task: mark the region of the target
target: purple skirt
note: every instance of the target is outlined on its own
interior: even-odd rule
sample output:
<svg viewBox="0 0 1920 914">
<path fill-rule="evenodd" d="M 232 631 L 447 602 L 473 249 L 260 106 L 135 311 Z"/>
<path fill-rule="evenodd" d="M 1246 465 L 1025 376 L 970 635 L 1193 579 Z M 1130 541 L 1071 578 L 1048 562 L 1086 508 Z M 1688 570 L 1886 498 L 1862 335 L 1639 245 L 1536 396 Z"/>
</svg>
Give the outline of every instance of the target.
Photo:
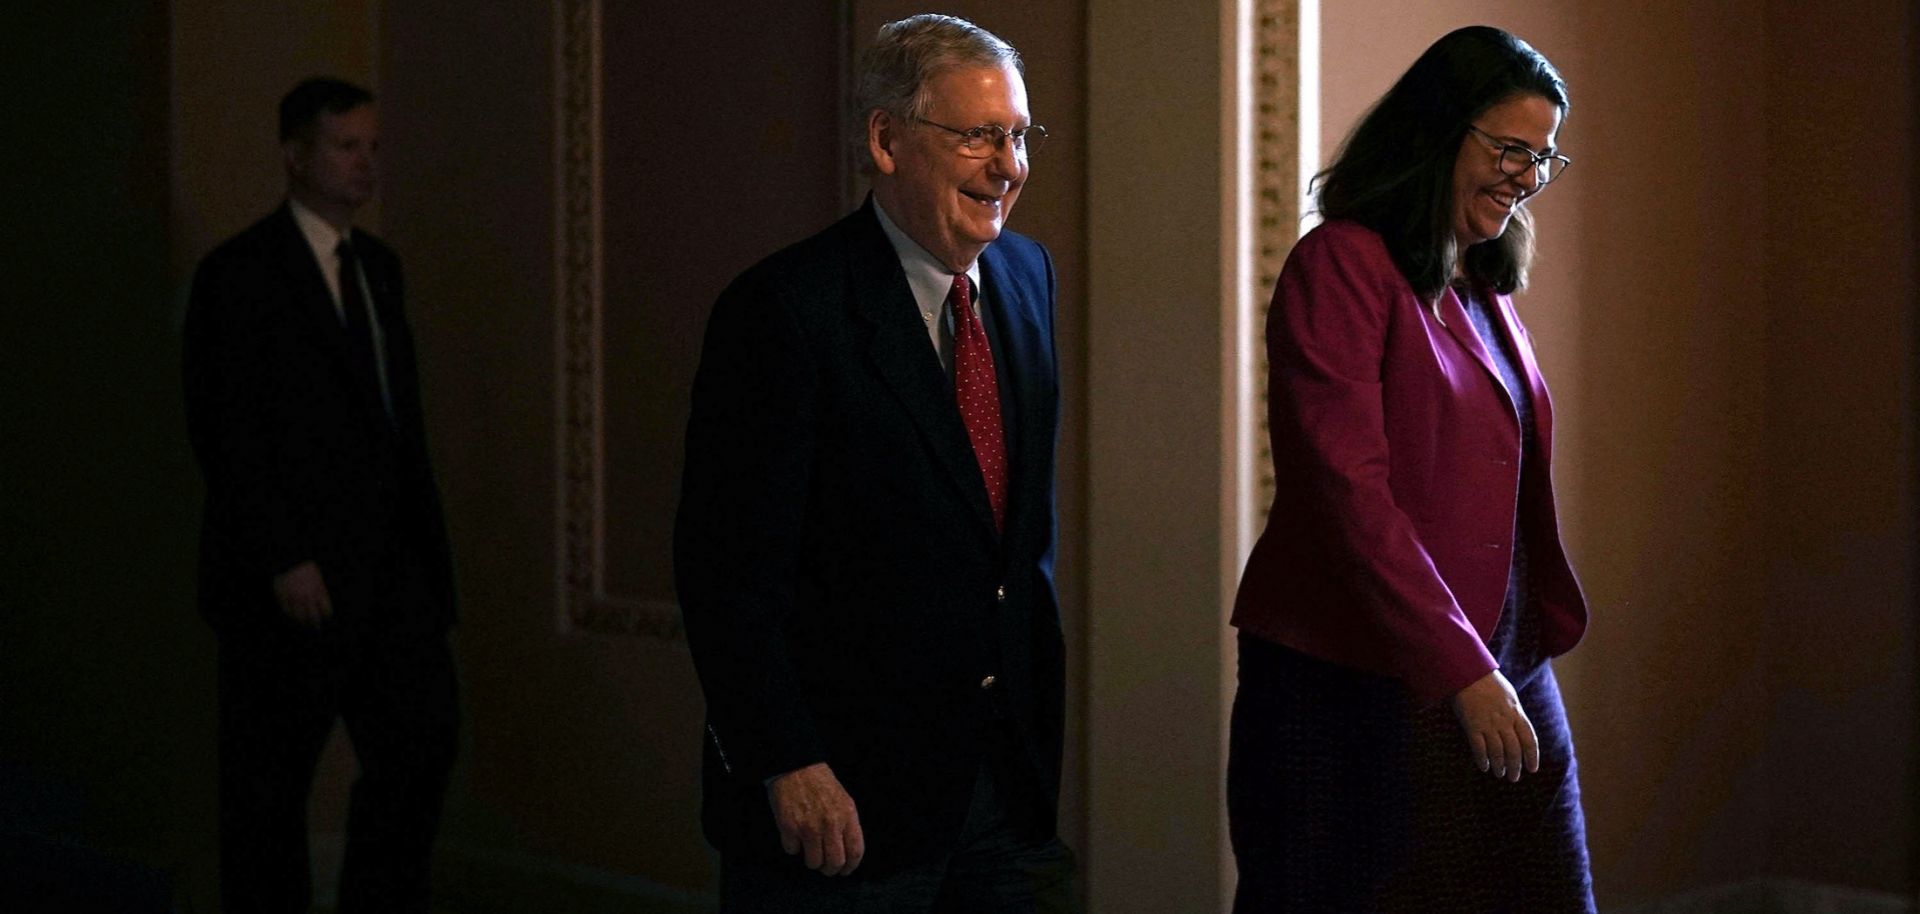
<svg viewBox="0 0 1920 914">
<path fill-rule="evenodd" d="M 1513 784 L 1478 771 L 1449 702 L 1420 709 L 1398 681 L 1339 666 L 1244 634 L 1240 639 L 1240 682 L 1232 713 L 1228 774 L 1229 819 L 1240 879 L 1234 912 L 1364 912 L 1592 914 L 1594 906 L 1573 744 L 1552 668 L 1543 661 L 1515 677 L 1514 686 L 1540 740 L 1541 769 Z"/>
</svg>

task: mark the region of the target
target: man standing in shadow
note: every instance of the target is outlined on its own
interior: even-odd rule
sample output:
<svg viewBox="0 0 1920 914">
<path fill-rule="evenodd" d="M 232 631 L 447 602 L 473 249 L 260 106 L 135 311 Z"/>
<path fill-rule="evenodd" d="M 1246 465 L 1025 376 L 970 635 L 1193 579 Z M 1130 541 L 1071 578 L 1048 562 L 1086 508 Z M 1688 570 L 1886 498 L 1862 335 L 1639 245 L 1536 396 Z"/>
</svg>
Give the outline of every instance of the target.
<svg viewBox="0 0 1920 914">
<path fill-rule="evenodd" d="M 338 911 L 427 911 L 430 851 L 456 750 L 458 717 L 455 674 L 446 632 L 455 617 L 450 548 L 428 459 L 412 339 L 404 316 L 400 260 L 383 242 L 352 226 L 352 217 L 375 193 L 379 124 L 372 94 L 338 79 L 314 78 L 297 85 L 280 104 L 279 134 L 288 180 L 286 203 L 206 256 L 194 278 L 184 330 L 184 380 L 189 433 L 206 487 L 200 559 L 200 604 L 218 639 L 219 764 L 222 895 L 230 912 L 305 912 L 311 900 L 306 807 L 316 764 L 335 720 L 343 720 L 360 768 L 351 793 Z"/>
<path fill-rule="evenodd" d="M 713 308 L 694 389 L 675 545 L 676 582 L 687 635 L 707 702 L 703 820 L 720 857 L 723 912 L 1020 912 L 1070 909 L 1072 858 L 1055 834 L 1062 737 L 1063 641 L 1052 578 L 1057 397 L 1053 264 L 1041 245 L 1003 229 L 1045 130 L 1031 123 L 1019 55 L 1001 39 L 962 19 L 924 14 L 884 26 L 856 74 L 857 154 L 874 181 L 868 203 L 821 233 L 769 257 L 734 281 Z"/>
</svg>

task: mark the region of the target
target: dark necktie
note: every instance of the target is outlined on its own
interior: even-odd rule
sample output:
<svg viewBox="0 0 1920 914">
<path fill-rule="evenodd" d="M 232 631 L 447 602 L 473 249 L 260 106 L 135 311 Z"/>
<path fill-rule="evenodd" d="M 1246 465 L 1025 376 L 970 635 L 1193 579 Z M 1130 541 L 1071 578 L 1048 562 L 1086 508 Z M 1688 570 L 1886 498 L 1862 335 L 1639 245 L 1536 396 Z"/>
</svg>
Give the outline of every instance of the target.
<svg viewBox="0 0 1920 914">
<path fill-rule="evenodd" d="M 1004 531 L 1008 481 L 1007 457 L 996 373 L 990 346 L 981 322 L 973 311 L 971 283 L 966 275 L 955 275 L 946 303 L 955 317 L 954 383 L 957 404 L 983 478 L 997 529 Z"/>
<path fill-rule="evenodd" d="M 371 309 L 362 292 L 356 254 L 350 242 L 343 238 L 334 249 L 339 261 L 338 283 L 346 331 L 353 359 L 360 368 L 370 373 L 376 387 L 380 392 L 383 406 L 391 417 L 392 411 L 386 388 L 386 381 L 379 358 L 379 352 L 371 328 Z"/>
</svg>

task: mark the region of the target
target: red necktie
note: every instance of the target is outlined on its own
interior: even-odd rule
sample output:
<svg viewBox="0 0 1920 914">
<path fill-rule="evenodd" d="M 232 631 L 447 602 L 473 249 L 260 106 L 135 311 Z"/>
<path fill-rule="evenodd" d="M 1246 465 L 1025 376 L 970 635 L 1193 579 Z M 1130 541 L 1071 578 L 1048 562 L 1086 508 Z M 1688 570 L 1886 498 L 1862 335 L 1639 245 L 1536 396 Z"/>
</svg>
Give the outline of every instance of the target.
<svg viewBox="0 0 1920 914">
<path fill-rule="evenodd" d="M 987 336 L 972 307 L 971 283 L 966 275 L 955 275 L 946 303 L 955 317 L 954 384 L 957 404 L 983 477 L 997 528 L 1004 531 L 1008 479 L 1006 450 L 995 367 Z"/>
</svg>

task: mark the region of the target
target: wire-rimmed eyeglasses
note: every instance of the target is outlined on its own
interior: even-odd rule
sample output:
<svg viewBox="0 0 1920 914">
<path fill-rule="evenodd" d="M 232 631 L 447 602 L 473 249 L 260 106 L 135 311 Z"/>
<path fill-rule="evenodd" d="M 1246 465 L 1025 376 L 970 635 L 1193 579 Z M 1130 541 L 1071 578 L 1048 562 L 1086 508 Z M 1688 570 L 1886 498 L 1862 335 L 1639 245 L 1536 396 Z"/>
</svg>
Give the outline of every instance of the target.
<svg viewBox="0 0 1920 914">
<path fill-rule="evenodd" d="M 985 124 L 962 130 L 917 117 L 914 121 L 952 133 L 961 137 L 963 154 L 975 158 L 987 158 L 992 156 L 1006 143 L 1010 141 L 1015 155 L 1023 158 L 1029 156 L 1043 144 L 1047 134 L 1046 129 L 1038 124 L 1011 131 L 997 124 Z"/>
<path fill-rule="evenodd" d="M 1510 177 L 1520 177 L 1530 168 L 1534 169 L 1538 188 L 1543 188 L 1562 174 L 1571 163 L 1570 157 L 1560 154 L 1537 154 L 1527 147 L 1504 142 L 1469 123 L 1468 128 L 1499 153 L 1499 169 Z"/>
</svg>

